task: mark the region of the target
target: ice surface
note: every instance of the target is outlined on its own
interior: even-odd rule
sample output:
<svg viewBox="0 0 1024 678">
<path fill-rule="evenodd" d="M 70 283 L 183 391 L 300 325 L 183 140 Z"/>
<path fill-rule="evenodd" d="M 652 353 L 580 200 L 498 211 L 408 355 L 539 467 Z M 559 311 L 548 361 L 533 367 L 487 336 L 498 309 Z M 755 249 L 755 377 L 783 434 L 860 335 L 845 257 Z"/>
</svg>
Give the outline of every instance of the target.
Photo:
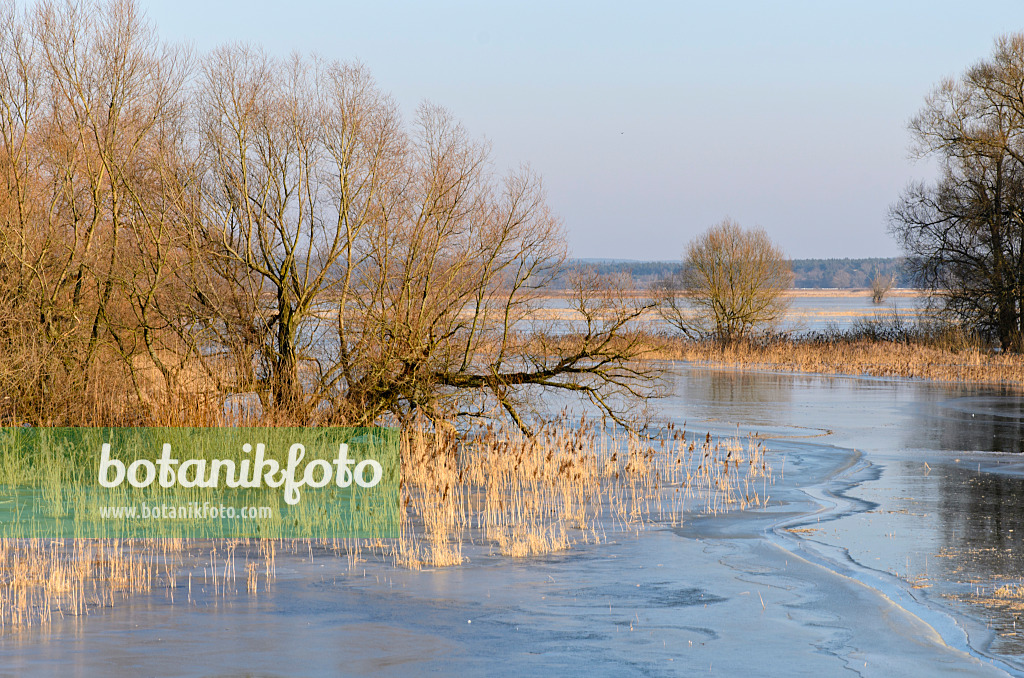
<svg viewBox="0 0 1024 678">
<path fill-rule="evenodd" d="M 459 567 L 415 572 L 369 561 L 350 570 L 345 559 L 319 553 L 278 556 L 278 576 L 270 589 L 255 596 L 206 592 L 196 585 L 189 603 L 181 583 L 173 604 L 163 590 L 39 629 L 0 636 L 0 676 L 44 675 L 257 676 L 412 675 L 691 675 L 826 676 L 850 674 L 886 676 L 1001 675 L 1021 673 L 1014 630 L 1007 615 L 969 602 L 970 590 L 1021 577 L 1024 554 L 1024 481 L 1016 455 L 1021 449 L 1020 399 L 998 388 L 963 387 L 902 380 L 858 379 L 679 367 L 674 396 L 661 404 L 665 416 L 698 433 L 763 435 L 777 474 L 784 468 L 767 509 L 688 519 L 681 528 L 657 524 L 642 532 L 611 534 L 604 544 L 577 544 L 568 552 L 517 561 L 473 550 L 471 561 Z"/>
</svg>

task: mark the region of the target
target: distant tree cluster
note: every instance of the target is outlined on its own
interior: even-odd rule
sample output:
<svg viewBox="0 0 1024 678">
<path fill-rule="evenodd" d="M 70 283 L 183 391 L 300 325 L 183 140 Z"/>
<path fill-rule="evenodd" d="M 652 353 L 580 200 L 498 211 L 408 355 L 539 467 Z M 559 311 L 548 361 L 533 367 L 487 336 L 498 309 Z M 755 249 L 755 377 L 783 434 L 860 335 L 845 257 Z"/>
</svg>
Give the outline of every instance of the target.
<svg viewBox="0 0 1024 678">
<path fill-rule="evenodd" d="M 892 278 L 894 287 L 912 287 L 912 278 L 905 268 L 903 258 L 862 258 L 860 259 L 796 259 L 791 262 L 795 278 L 794 288 L 817 288 L 862 289 L 870 288 L 872 279 L 877 276 L 888 276 Z"/>
<path fill-rule="evenodd" d="M 893 287 L 904 288 L 913 286 L 913 279 L 902 258 L 864 258 L 860 259 L 792 259 L 790 263 L 794 276 L 793 287 L 799 289 L 814 288 L 869 289 L 873 278 L 877 275 L 893 277 Z M 681 266 L 681 261 L 569 260 L 570 267 L 590 268 L 602 274 L 628 274 L 640 288 L 677 274 Z M 564 287 L 566 283 L 560 277 L 551 282 L 554 287 Z"/>
<path fill-rule="evenodd" d="M 664 279 L 678 272 L 680 265 L 680 261 L 650 261 L 599 259 L 568 259 L 561 272 L 550 283 L 549 288 L 553 291 L 562 291 L 571 288 L 574 272 L 585 270 L 604 276 L 624 276 L 629 278 L 638 289 L 644 289 L 654 282 Z"/>
</svg>

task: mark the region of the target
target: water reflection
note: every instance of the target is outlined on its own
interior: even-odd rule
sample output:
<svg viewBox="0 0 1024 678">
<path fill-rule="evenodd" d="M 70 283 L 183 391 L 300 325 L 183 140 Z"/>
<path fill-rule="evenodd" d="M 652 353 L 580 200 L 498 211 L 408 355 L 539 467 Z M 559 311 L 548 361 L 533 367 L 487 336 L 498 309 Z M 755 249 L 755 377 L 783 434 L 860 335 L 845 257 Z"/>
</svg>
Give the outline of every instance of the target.
<svg viewBox="0 0 1024 678">
<path fill-rule="evenodd" d="M 911 449 L 920 448 L 958 452 L 969 451 L 999 452 L 1020 454 L 1024 452 L 1024 398 L 1018 393 L 1005 388 L 993 387 L 980 393 L 951 399 L 941 399 L 921 408 L 922 419 L 921 423 L 908 429 L 904 437 L 904 446 Z"/>
<path fill-rule="evenodd" d="M 989 578 L 996 576 L 1020 576 L 1024 571 L 1024 480 L 1021 476 L 989 473 L 961 465 L 947 467 L 941 475 L 939 494 L 940 498 L 938 514 L 941 522 L 943 542 L 946 548 L 964 554 L 963 563 L 968 579 Z"/>
<path fill-rule="evenodd" d="M 830 454 L 827 444 L 861 451 L 871 467 L 847 493 L 850 498 L 868 501 L 843 505 L 826 527 L 808 522 L 808 539 L 830 545 L 865 568 L 897 575 L 919 595 L 944 606 L 952 601 L 998 634 L 992 650 L 1003 655 L 1024 656 L 1024 626 L 1016 636 L 1017 616 L 1024 618 L 1024 597 L 1002 604 L 979 604 L 979 599 L 1006 583 L 1021 582 L 1024 566 L 1024 395 L 1007 387 L 930 383 L 912 380 L 829 377 L 684 368 L 679 369 L 676 406 L 679 412 L 705 417 L 702 422 L 731 422 L 752 428 L 772 424 L 776 431 L 817 428 L 830 433 L 820 439 L 822 458 Z M 789 447 L 785 435 L 767 443 L 784 455 Z M 804 449 L 813 449 L 816 441 L 803 441 Z"/>
<path fill-rule="evenodd" d="M 683 380 L 681 396 L 686 400 L 699 402 L 711 407 L 740 408 L 745 411 L 763 409 L 758 406 L 769 405 L 771 411 L 776 412 L 780 405 L 788 404 L 792 398 L 794 378 L 790 375 L 766 373 L 756 373 L 727 370 L 709 370 L 689 374 L 689 379 Z"/>
</svg>

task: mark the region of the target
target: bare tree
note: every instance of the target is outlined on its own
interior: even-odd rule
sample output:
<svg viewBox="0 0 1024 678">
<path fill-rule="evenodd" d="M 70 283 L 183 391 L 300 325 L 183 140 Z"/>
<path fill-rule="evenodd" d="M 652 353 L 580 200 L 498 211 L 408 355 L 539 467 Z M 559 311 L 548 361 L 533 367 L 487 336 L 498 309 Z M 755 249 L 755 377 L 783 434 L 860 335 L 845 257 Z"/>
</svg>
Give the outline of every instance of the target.
<svg viewBox="0 0 1024 678">
<path fill-rule="evenodd" d="M 168 216 L 164 177 L 177 171 L 168 167 L 169 150 L 180 137 L 182 92 L 187 78 L 188 54 L 159 42 L 133 2 L 41 2 L 22 13 L 11 2 L 0 10 L 0 56 L 5 68 L 0 83 L 0 167 L 7 190 L 0 208 L 0 265 L 6 274 L 0 284 L 10 295 L 5 310 L 17 329 L 3 336 L 9 355 L 30 354 L 33 374 L 18 387 L 22 408 L 44 417 L 61 416 L 61 408 L 52 407 L 54 392 L 77 393 L 63 405 L 89 400 L 93 382 L 111 371 L 127 374 L 139 396 L 134 357 L 157 346 L 151 302 L 166 275 L 167 252 L 155 234 L 169 230 L 174 219 Z"/>
<path fill-rule="evenodd" d="M 160 42 L 132 1 L 45 0 L 23 13 L 10 3 L 0 8 L 0 179 L 7 189 L 0 198 L 0 338 L 0 409 L 9 414 L 31 400 L 39 417 L 71 411 L 75 403 L 52 399 L 57 386 L 127 415 L 144 411 L 157 380 L 173 411 L 180 395 L 194 395 L 181 379 L 201 365 L 220 396 L 256 391 L 267 411 L 293 422 L 334 421 L 360 424 L 421 413 L 440 421 L 459 416 L 506 416 L 528 429 L 528 407 L 542 391 L 572 391 L 624 424 L 626 411 L 657 388 L 657 372 L 646 363 L 638 322 L 650 304 L 629 294 L 627 282 L 586 275 L 577 277 L 572 318 L 552 325 L 537 315 L 548 286 L 565 262 L 565 245 L 560 223 L 548 208 L 540 178 L 527 167 L 495 175 L 487 145 L 474 139 L 443 109 L 425 103 L 409 126 L 362 66 L 297 57 L 276 60 L 257 48 L 235 45 L 214 50 L 194 69 L 189 53 Z M 101 398 L 95 382 L 115 365 L 124 378 L 115 396 Z"/>
<path fill-rule="evenodd" d="M 666 321 L 692 338 L 712 336 L 721 341 L 728 342 L 748 337 L 752 332 L 773 328 L 782 317 L 789 305 L 784 293 L 792 284 L 793 276 L 787 257 L 771 241 L 762 229 L 745 230 L 732 220 L 727 219 L 709 229 L 688 245 L 680 274 L 659 284 L 659 311 Z"/>
<path fill-rule="evenodd" d="M 1024 142 L 1024 35 L 1018 34 L 997 38 L 992 56 L 967 70 L 960 78 L 942 81 L 928 97 L 923 108 L 910 124 L 916 155 L 938 157 L 942 169 L 939 179 L 933 184 L 915 183 L 908 187 L 890 213 L 890 228 L 907 253 L 907 265 L 919 284 L 934 291 L 933 300 L 953 321 L 971 326 L 997 341 L 1004 350 L 1024 350 Z"/>
<path fill-rule="evenodd" d="M 892 288 L 895 280 L 893 274 L 883 274 L 876 271 L 870 281 L 871 295 L 873 304 L 881 304 L 886 296 Z"/>
<path fill-rule="evenodd" d="M 197 297 L 208 313 L 210 338 L 229 345 L 239 336 L 253 341 L 253 356 L 262 362 L 261 378 L 271 394 L 268 403 L 283 411 L 301 416 L 307 404 L 300 375 L 300 364 L 307 359 L 314 334 L 301 335 L 304 325 L 307 333 L 328 293 L 344 286 L 345 276 L 339 265 L 353 249 L 355 238 L 350 210 L 339 209 L 352 185 L 364 181 L 333 160 L 328 144 L 332 133 L 344 136 L 344 130 L 326 130 L 326 116 L 313 65 L 296 57 L 285 61 L 276 60 L 257 49 L 242 46 L 220 48 L 207 57 L 200 86 L 199 121 L 202 164 L 192 230 L 204 265 L 199 266 Z"/>
<path fill-rule="evenodd" d="M 386 414 L 404 417 L 420 412 L 439 421 L 453 416 L 504 413 L 526 429 L 519 396 L 528 386 L 576 391 L 607 413 L 618 414 L 612 394 L 654 385 L 653 375 L 638 367 L 642 351 L 639 341 L 619 341 L 645 307 L 642 302 L 614 309 L 612 323 L 589 326 L 581 343 L 558 341 L 541 346 L 528 330 L 545 287 L 556 276 L 565 257 L 561 227 L 547 207 L 540 179 L 526 167 L 496 179 L 491 170 L 488 146 L 472 139 L 444 108 L 423 104 L 410 131 L 402 125 L 393 101 L 378 90 L 364 67 L 297 58 L 282 62 L 249 47 L 225 47 L 213 53 L 205 63 L 200 108 L 203 165 L 191 226 L 200 260 L 195 270 L 197 308 L 205 314 L 206 342 L 228 348 L 241 337 L 250 350 L 234 351 L 245 362 L 253 356 L 265 405 L 298 416 L 367 424 Z"/>
</svg>

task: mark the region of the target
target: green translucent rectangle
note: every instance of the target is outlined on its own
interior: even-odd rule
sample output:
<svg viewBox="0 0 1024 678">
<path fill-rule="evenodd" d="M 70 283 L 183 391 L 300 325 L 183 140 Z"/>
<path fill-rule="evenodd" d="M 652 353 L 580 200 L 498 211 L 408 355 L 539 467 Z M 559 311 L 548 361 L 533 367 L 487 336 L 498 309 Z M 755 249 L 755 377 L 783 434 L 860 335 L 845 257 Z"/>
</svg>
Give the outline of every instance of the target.
<svg viewBox="0 0 1024 678">
<path fill-rule="evenodd" d="M 400 436 L 395 428 L 319 428 L 0 428 L 0 537 L 81 538 L 208 538 L 231 537 L 300 538 L 399 537 Z"/>
</svg>

